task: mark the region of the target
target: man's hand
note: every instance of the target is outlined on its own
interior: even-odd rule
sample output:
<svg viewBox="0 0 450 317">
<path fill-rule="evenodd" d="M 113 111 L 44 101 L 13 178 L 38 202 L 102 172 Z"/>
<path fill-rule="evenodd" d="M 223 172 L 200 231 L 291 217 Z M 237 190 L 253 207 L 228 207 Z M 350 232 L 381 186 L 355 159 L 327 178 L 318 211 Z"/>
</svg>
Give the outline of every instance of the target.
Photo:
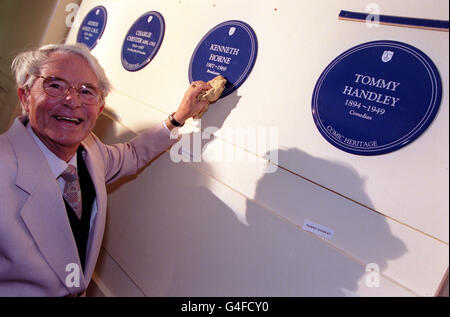
<svg viewBox="0 0 450 317">
<path fill-rule="evenodd" d="M 208 106 L 208 101 L 199 101 L 199 95 L 204 91 L 206 91 L 212 88 L 208 83 L 201 81 L 194 81 L 190 86 L 185 93 L 182 101 L 180 105 L 174 115 L 174 119 L 180 123 L 184 123 L 189 118 L 194 116 L 200 112 L 207 104 Z"/>
</svg>

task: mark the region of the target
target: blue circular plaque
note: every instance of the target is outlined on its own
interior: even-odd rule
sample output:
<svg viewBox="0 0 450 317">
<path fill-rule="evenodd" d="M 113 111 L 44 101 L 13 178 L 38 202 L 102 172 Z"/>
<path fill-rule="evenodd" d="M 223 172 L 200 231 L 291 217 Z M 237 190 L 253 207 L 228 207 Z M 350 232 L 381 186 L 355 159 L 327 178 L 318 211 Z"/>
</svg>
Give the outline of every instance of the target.
<svg viewBox="0 0 450 317">
<path fill-rule="evenodd" d="M 316 83 L 312 98 L 312 113 L 315 124 L 324 138 L 333 145 L 346 152 L 362 155 L 377 155 L 392 152 L 408 144 L 421 135 L 433 120 L 439 108 L 442 94 L 442 85 L 438 71 L 431 59 L 421 51 L 410 45 L 395 41 L 373 41 L 356 46 L 344 52 L 331 62 L 323 72 Z"/>
<path fill-rule="evenodd" d="M 141 69 L 147 65 L 157 53 L 162 43 L 165 31 L 165 23 L 163 17 L 159 12 L 153 11 L 146 13 L 139 17 L 126 34 L 122 47 L 121 60 L 124 68 L 129 71 L 136 71 Z"/>
<path fill-rule="evenodd" d="M 94 48 L 102 36 L 106 26 L 107 18 L 107 12 L 104 6 L 97 6 L 92 9 L 86 16 L 82 22 L 79 30 L 77 36 L 77 43 L 83 43 L 91 50 Z"/>
<path fill-rule="evenodd" d="M 226 85 L 221 97 L 227 96 L 239 87 L 246 79 L 250 73 L 256 60 L 257 52 L 257 41 L 256 34 L 250 26 L 242 21 L 233 20 L 224 22 L 216 26 L 207 33 L 201 40 L 197 46 L 191 58 L 189 69 L 189 82 L 199 80 L 207 82 L 218 75 L 221 75 L 227 79 Z"/>
</svg>

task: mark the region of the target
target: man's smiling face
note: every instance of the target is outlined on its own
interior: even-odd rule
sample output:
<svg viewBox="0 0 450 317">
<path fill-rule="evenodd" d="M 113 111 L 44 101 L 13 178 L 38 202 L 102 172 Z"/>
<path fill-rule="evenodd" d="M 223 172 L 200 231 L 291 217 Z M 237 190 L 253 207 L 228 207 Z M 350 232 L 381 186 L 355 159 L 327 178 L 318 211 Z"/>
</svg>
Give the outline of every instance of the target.
<svg viewBox="0 0 450 317">
<path fill-rule="evenodd" d="M 21 100 L 29 117 L 30 123 L 35 133 L 48 148 L 60 158 L 66 159 L 67 154 L 74 153 L 83 139 L 91 132 L 95 125 L 96 121 L 104 106 L 100 100 L 98 104 L 92 105 L 87 105 L 81 101 L 76 89 L 70 88 L 67 94 L 62 97 L 54 97 L 47 94 L 43 88 L 43 78 L 37 78 L 29 91 L 25 92 Z M 61 52 L 54 52 L 49 55 L 49 62 L 42 66 L 40 75 L 44 77 L 53 76 L 63 79 L 69 83 L 72 87 L 78 87 L 83 84 L 87 84 L 94 87 L 98 87 L 99 83 L 97 77 L 85 59 L 78 55 Z"/>
</svg>

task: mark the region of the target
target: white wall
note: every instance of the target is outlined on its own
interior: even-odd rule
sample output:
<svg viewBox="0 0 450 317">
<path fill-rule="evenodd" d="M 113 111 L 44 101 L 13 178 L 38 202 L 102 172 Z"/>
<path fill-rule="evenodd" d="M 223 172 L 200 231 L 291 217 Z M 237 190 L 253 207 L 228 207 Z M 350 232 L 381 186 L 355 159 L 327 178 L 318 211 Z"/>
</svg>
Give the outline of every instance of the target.
<svg viewBox="0 0 450 317">
<path fill-rule="evenodd" d="M 11 69 L 11 63 L 14 57 L 19 53 L 29 49 L 33 49 L 45 44 L 52 43 L 60 43 L 64 42 L 70 25 L 66 25 L 66 17 L 74 12 L 69 10 L 82 1 L 78 0 L 0 0 L 0 59 L 0 133 L 7 130 L 15 117 L 21 113 L 17 97 L 15 79 L 12 74 Z"/>
<path fill-rule="evenodd" d="M 68 36 L 67 42 L 75 42 L 80 21 L 96 5 L 104 5 L 108 12 L 108 23 L 102 38 L 92 52 L 100 60 L 115 88 L 107 100 L 109 115 L 102 116 L 95 131 L 107 143 L 127 140 L 140 130 L 159 123 L 176 108 L 189 83 L 187 73 L 191 56 L 200 39 L 214 26 L 224 21 L 238 19 L 246 22 L 255 30 L 258 40 L 258 56 L 252 74 L 237 91 L 213 104 L 203 118 L 202 127 L 214 126 L 220 128 L 210 139 L 203 141 L 206 159 L 219 150 L 247 155 L 256 162 L 172 162 L 168 152 L 161 156 L 135 178 L 130 178 L 110 188 L 108 222 L 101 257 L 96 270 L 95 282 L 105 295 L 160 296 L 396 296 L 435 295 L 448 267 L 449 153 L 448 73 L 449 33 L 391 26 L 369 27 L 362 23 L 337 20 L 340 9 L 364 12 L 368 1 L 229 0 L 203 1 L 156 0 L 152 1 L 84 0 L 81 6 L 78 19 Z M 313 122 L 310 102 L 315 83 L 324 68 L 339 54 L 357 44 L 380 39 L 401 41 L 419 48 L 433 60 L 439 70 L 443 86 L 443 96 L 439 112 L 430 127 L 413 143 L 394 152 L 371 157 L 348 154 L 330 145 L 319 133 Z M 165 17 L 166 31 L 161 48 L 149 65 L 137 72 L 128 72 L 121 65 L 120 56 L 123 39 L 129 28 L 139 16 L 148 11 L 158 11 Z M 379 1 L 381 14 L 448 20 L 448 1 Z M 245 143 L 220 133 L 229 127 L 249 127 L 277 127 L 279 132 L 278 147 L 253 151 Z M 301 229 L 306 218 L 334 230 L 333 240 L 323 239 Z M 381 269 L 380 287 L 366 287 L 366 266 L 375 262 Z M 263 173 L 261 166 L 268 163 L 263 157 L 266 150 L 278 150 L 278 165 L 275 173 Z"/>
</svg>

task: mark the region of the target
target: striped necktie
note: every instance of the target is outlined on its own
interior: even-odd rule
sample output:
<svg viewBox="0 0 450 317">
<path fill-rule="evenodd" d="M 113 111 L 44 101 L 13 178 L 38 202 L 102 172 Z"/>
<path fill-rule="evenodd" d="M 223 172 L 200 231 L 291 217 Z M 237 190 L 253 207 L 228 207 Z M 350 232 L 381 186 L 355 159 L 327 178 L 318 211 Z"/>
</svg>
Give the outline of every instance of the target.
<svg viewBox="0 0 450 317">
<path fill-rule="evenodd" d="M 79 180 L 76 168 L 72 165 L 68 165 L 66 169 L 61 175 L 64 180 L 65 180 L 65 184 L 63 196 L 66 201 L 74 211 L 78 218 L 81 219 L 82 209 L 82 204 L 81 191 L 80 187 Z"/>
</svg>

